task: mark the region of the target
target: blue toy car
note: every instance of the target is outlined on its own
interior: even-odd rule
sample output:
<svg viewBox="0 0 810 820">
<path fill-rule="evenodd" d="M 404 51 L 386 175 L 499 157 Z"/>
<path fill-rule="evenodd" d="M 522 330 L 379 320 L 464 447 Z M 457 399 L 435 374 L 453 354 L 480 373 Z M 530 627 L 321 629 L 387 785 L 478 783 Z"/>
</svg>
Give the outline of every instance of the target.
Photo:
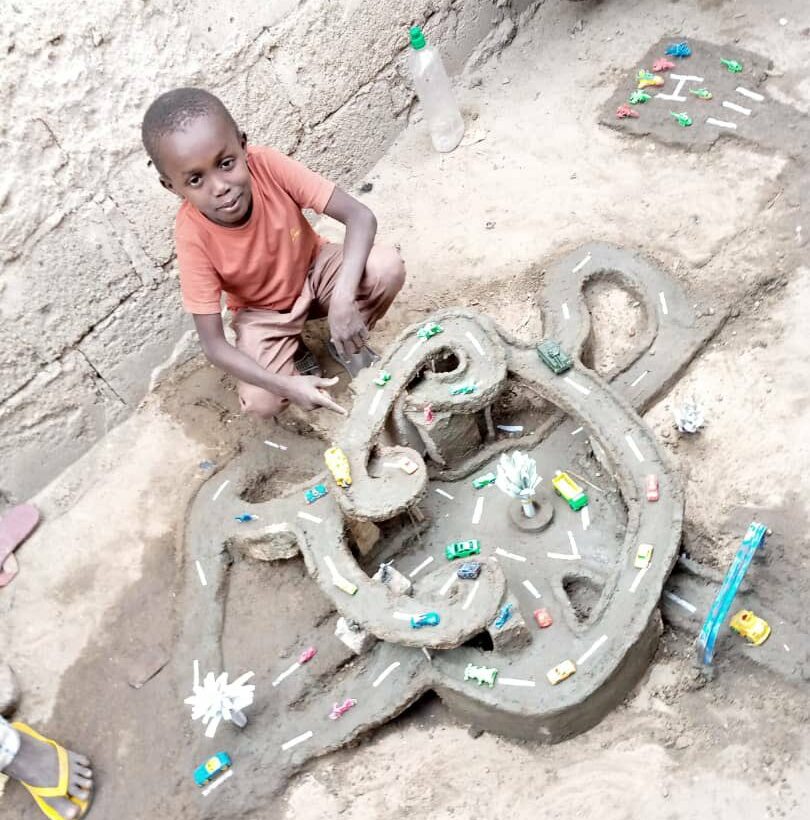
<svg viewBox="0 0 810 820">
<path fill-rule="evenodd" d="M 326 486 L 322 484 L 318 484 L 305 491 L 305 498 L 307 503 L 311 504 L 328 494 Z"/>
<path fill-rule="evenodd" d="M 411 628 L 418 629 L 428 626 L 435 626 L 439 624 L 440 620 L 439 614 L 435 612 L 429 612 L 419 616 L 412 616 L 410 622 Z"/>
<path fill-rule="evenodd" d="M 513 605 L 510 603 L 506 603 L 501 609 L 497 618 L 494 623 L 495 628 L 500 629 L 504 627 L 507 622 L 511 619 L 513 612 Z"/>
<path fill-rule="evenodd" d="M 224 752 L 219 752 L 209 758 L 202 764 L 195 769 L 194 774 L 195 783 L 200 787 L 207 785 L 216 776 L 226 771 L 231 767 L 232 763 L 230 756 Z"/>
<path fill-rule="evenodd" d="M 465 562 L 458 568 L 457 575 L 460 579 L 471 580 L 477 579 L 480 574 L 482 566 L 480 562 L 475 561 Z"/>
</svg>

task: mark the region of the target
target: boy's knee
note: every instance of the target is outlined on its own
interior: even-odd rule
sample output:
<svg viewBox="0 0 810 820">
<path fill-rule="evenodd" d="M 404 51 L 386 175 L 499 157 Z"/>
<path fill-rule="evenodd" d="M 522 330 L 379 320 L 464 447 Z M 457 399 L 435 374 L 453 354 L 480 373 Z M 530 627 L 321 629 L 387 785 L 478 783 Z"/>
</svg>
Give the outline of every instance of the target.
<svg viewBox="0 0 810 820">
<path fill-rule="evenodd" d="M 406 275 L 405 264 L 398 250 L 392 246 L 377 246 L 375 249 L 376 253 L 369 260 L 370 273 L 378 278 L 385 286 L 386 291 L 393 295 L 399 292 L 404 284 Z"/>
<path fill-rule="evenodd" d="M 255 417 L 262 419 L 272 419 L 281 413 L 289 404 L 288 400 L 257 387 L 251 386 L 247 389 L 243 388 L 240 392 L 240 403 L 243 411 Z"/>
</svg>

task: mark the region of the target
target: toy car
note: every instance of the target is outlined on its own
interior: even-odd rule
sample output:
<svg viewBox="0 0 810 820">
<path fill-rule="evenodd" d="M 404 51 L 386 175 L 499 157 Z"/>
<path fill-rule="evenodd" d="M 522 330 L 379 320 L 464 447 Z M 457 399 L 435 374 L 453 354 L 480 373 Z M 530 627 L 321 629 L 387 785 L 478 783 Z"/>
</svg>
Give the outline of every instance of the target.
<svg viewBox="0 0 810 820">
<path fill-rule="evenodd" d="M 235 520 L 236 520 L 242 523 L 247 523 L 258 519 L 258 516 L 248 513 L 244 513 L 239 515 L 235 516 Z"/>
<path fill-rule="evenodd" d="M 474 561 L 469 562 L 464 562 L 459 568 L 457 572 L 458 579 L 472 580 L 477 579 L 480 574 L 482 566 L 480 562 Z"/>
<path fill-rule="evenodd" d="M 464 681 L 473 680 L 479 685 L 486 685 L 491 688 L 494 687 L 498 673 L 497 668 L 489 668 L 468 663 L 464 673 Z"/>
<path fill-rule="evenodd" d="M 557 471 L 552 479 L 552 485 L 555 491 L 566 501 L 572 510 L 577 511 L 588 504 L 588 497 L 566 472 Z"/>
<path fill-rule="evenodd" d="M 659 500 L 659 481 L 657 475 L 651 474 L 646 476 L 645 485 L 646 495 L 648 502 L 655 502 Z"/>
<path fill-rule="evenodd" d="M 513 613 L 513 606 L 511 603 L 507 603 L 501 608 L 497 617 L 494 623 L 495 629 L 502 629 L 511 618 Z"/>
<path fill-rule="evenodd" d="M 434 612 L 430 612 L 417 616 L 411 616 L 410 623 L 411 627 L 415 629 L 420 629 L 427 626 L 437 626 L 440 621 L 440 617 L 438 613 Z"/>
<path fill-rule="evenodd" d="M 428 323 L 418 329 L 416 336 L 420 339 L 427 340 L 440 333 L 443 332 L 443 328 L 437 323 Z"/>
<path fill-rule="evenodd" d="M 316 655 L 317 651 L 315 647 L 308 647 L 299 655 L 298 662 L 301 666 L 309 661 Z"/>
<path fill-rule="evenodd" d="M 375 385 L 382 387 L 391 380 L 392 376 L 389 372 L 385 370 L 380 370 L 378 377 L 373 380 Z"/>
<path fill-rule="evenodd" d="M 206 785 L 218 775 L 228 770 L 232 764 L 231 758 L 227 753 L 219 752 L 210 757 L 202 764 L 195 769 L 194 774 L 194 779 L 197 786 L 202 787 Z"/>
<path fill-rule="evenodd" d="M 326 486 L 322 484 L 318 484 L 305 491 L 305 499 L 308 504 L 311 504 L 328 494 Z"/>
<path fill-rule="evenodd" d="M 565 680 L 573 675 L 576 671 L 576 667 L 573 661 L 569 660 L 566 660 L 552 669 L 547 674 L 547 678 L 552 685 L 555 685 Z"/>
<path fill-rule="evenodd" d="M 340 487 L 345 488 L 351 486 L 352 482 L 350 468 L 347 456 L 341 448 L 334 446 L 326 450 L 324 457 L 326 465 L 330 471 L 336 483 Z"/>
<path fill-rule="evenodd" d="M 445 553 L 447 560 L 453 560 L 459 558 L 465 558 L 480 553 L 480 541 L 475 539 L 464 541 L 451 543 L 445 547 Z"/>
<path fill-rule="evenodd" d="M 730 627 L 736 632 L 747 639 L 752 645 L 759 646 L 771 635 L 771 628 L 767 622 L 750 610 L 741 610 L 734 615 L 730 622 Z"/>
<path fill-rule="evenodd" d="M 329 715 L 329 719 L 335 720 L 339 718 L 350 709 L 357 705 L 357 701 L 352 698 L 347 698 L 342 705 L 335 703 Z"/>
<path fill-rule="evenodd" d="M 472 384 L 470 385 L 463 385 L 453 388 L 449 390 L 451 396 L 464 395 L 468 395 L 474 393 L 477 389 L 477 384 Z"/>
<path fill-rule="evenodd" d="M 539 608 L 534 611 L 534 618 L 539 628 L 543 629 L 550 627 L 553 623 L 553 618 L 547 609 L 543 608 Z"/>
<path fill-rule="evenodd" d="M 555 374 L 560 374 L 571 368 L 573 364 L 573 360 L 561 348 L 558 342 L 551 340 L 543 340 L 537 347 L 537 351 L 540 358 Z"/>
<path fill-rule="evenodd" d="M 635 568 L 640 569 L 645 569 L 650 565 L 653 553 L 653 546 L 649 544 L 641 544 L 638 548 L 634 563 Z"/>
<path fill-rule="evenodd" d="M 494 484 L 496 480 L 496 476 L 494 473 L 490 472 L 473 479 L 472 484 L 475 489 L 481 489 L 489 485 Z"/>
</svg>

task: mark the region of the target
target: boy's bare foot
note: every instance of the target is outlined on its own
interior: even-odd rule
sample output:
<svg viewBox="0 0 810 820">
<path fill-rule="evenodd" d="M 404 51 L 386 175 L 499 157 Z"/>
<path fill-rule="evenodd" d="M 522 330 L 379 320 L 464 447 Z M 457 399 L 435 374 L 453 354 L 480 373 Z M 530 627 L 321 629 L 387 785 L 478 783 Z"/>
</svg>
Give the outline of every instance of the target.
<svg viewBox="0 0 810 820">
<path fill-rule="evenodd" d="M 58 758 L 55 748 L 20 731 L 20 748 L 12 763 L 3 771 L 6 775 L 35 787 L 52 787 L 58 784 L 59 778 Z M 89 760 L 83 756 L 68 750 L 69 777 L 68 782 L 68 795 L 84 801 L 89 798 L 93 783 L 93 775 Z M 46 803 L 52 807 L 66 820 L 74 820 L 79 816 L 80 808 L 66 797 L 45 798 Z"/>
</svg>

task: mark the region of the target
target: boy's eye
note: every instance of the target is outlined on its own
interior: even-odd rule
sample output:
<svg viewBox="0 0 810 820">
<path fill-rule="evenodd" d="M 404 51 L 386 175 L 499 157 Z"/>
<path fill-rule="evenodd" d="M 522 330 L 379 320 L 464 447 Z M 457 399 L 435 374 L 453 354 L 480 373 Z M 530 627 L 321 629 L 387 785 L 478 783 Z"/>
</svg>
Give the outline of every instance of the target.
<svg viewBox="0 0 810 820">
<path fill-rule="evenodd" d="M 221 167 L 226 170 L 231 168 L 234 164 L 234 160 L 231 158 L 225 158 L 221 163 Z"/>
<path fill-rule="evenodd" d="M 202 179 L 200 175 L 195 175 L 190 177 L 188 181 L 189 186 L 193 187 L 197 187 L 201 183 Z"/>
</svg>

